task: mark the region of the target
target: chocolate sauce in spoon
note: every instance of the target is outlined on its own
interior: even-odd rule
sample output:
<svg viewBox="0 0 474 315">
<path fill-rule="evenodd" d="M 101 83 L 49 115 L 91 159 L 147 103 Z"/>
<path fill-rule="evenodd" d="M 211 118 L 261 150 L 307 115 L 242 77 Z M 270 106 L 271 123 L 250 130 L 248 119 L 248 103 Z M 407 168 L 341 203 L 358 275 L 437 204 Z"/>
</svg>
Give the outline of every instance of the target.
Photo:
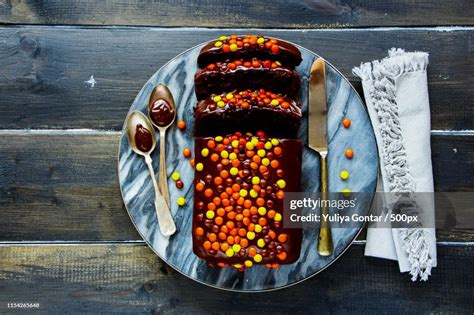
<svg viewBox="0 0 474 315">
<path fill-rule="evenodd" d="M 159 126 L 161 127 L 165 127 L 169 125 L 173 120 L 175 116 L 174 110 L 170 104 L 166 101 L 163 99 L 157 99 L 153 104 L 150 109 L 150 116 L 154 123 Z"/>
<path fill-rule="evenodd" d="M 143 152 L 145 153 L 151 150 L 151 149 L 153 145 L 153 139 L 151 134 L 150 131 L 140 124 L 139 123 L 136 127 L 135 137 L 135 143 L 138 149 Z"/>
</svg>

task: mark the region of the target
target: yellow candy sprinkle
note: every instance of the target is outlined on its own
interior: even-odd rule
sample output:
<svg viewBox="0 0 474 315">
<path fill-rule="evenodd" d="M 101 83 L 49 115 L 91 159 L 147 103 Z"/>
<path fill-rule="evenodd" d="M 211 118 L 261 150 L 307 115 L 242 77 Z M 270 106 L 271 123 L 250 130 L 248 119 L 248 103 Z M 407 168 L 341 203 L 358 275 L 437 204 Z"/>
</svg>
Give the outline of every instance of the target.
<svg viewBox="0 0 474 315">
<path fill-rule="evenodd" d="M 226 93 L 226 98 L 229 100 L 233 98 L 233 94 L 232 93 L 228 93 L 227 95 Z"/>
<path fill-rule="evenodd" d="M 279 105 L 279 101 L 277 99 L 273 99 L 270 104 L 273 106 L 275 106 Z"/>
<path fill-rule="evenodd" d="M 253 150 L 254 148 L 254 144 L 251 142 L 247 142 L 246 145 L 247 150 Z"/>
<path fill-rule="evenodd" d="M 208 148 L 204 148 L 201 150 L 201 154 L 203 157 L 207 157 L 209 153 L 209 149 Z"/>
<path fill-rule="evenodd" d="M 260 182 L 260 178 L 256 176 L 252 177 L 252 184 L 254 185 L 258 185 Z"/>
<path fill-rule="evenodd" d="M 258 209 L 258 213 L 262 216 L 266 214 L 267 211 L 265 207 L 259 207 Z"/>
<path fill-rule="evenodd" d="M 247 233 L 247 237 L 249 240 L 253 240 L 255 237 L 255 233 L 251 231 L 248 231 Z"/>
<path fill-rule="evenodd" d="M 245 266 L 249 268 L 253 266 L 253 262 L 249 260 L 246 260 L 244 263 Z"/>
<path fill-rule="evenodd" d="M 238 47 L 236 44 L 231 44 L 230 46 L 230 50 L 234 52 L 235 51 L 239 48 Z"/>
<path fill-rule="evenodd" d="M 225 253 L 227 255 L 225 256 L 232 257 L 234 254 L 234 252 L 232 248 L 228 248 L 230 249 L 227 249 Z"/>
<path fill-rule="evenodd" d="M 265 241 L 263 239 L 259 239 L 257 242 L 257 246 L 262 248 L 263 247 L 265 246 Z"/>
<path fill-rule="evenodd" d="M 252 198 L 256 198 L 258 196 L 258 192 L 257 192 L 253 189 L 250 190 L 250 195 Z"/>
<path fill-rule="evenodd" d="M 260 262 L 261 262 L 263 258 L 260 254 L 256 254 L 253 258 L 255 262 L 259 263 Z"/>
<path fill-rule="evenodd" d="M 232 250 L 235 252 L 239 252 L 241 248 L 242 247 L 238 244 L 234 244 L 232 247 Z"/>
<path fill-rule="evenodd" d="M 340 175 L 341 179 L 346 180 L 350 177 L 349 172 L 346 170 L 344 170 L 340 172 Z"/>
<path fill-rule="evenodd" d="M 280 63 L 282 62 L 277 61 L 274 62 L 279 66 L 283 65 Z"/>
<path fill-rule="evenodd" d="M 224 41 L 228 39 L 228 37 L 226 36 L 220 36 L 219 39 L 220 41 Z"/>
<path fill-rule="evenodd" d="M 258 233 L 262 231 L 262 226 L 258 224 L 256 224 L 255 227 L 255 232 Z"/>
<path fill-rule="evenodd" d="M 343 196 L 347 198 L 350 197 L 351 193 L 351 190 L 348 188 L 346 188 L 342 190 L 342 192 Z"/>
<path fill-rule="evenodd" d="M 213 219 L 215 215 L 215 212 L 210 210 L 209 209 L 206 213 L 206 217 L 209 219 Z"/>
<path fill-rule="evenodd" d="M 244 198 L 247 196 L 248 192 L 247 190 L 243 189 L 242 188 L 239 192 L 240 196 Z"/>
<path fill-rule="evenodd" d="M 237 148 L 239 144 L 239 141 L 237 140 L 233 140 L 231 144 L 233 146 L 231 147 Z"/>
<path fill-rule="evenodd" d="M 180 178 L 180 173 L 178 172 L 173 172 L 171 176 L 171 177 L 174 181 L 178 181 Z"/>
<path fill-rule="evenodd" d="M 258 139 L 254 137 L 255 138 L 251 138 L 253 139 L 251 140 L 254 145 L 258 145 L 256 144 L 260 141 Z"/>
<path fill-rule="evenodd" d="M 230 156 L 229 155 L 228 151 L 224 150 L 220 152 L 222 153 L 220 154 L 222 158 L 226 159 Z"/>
<path fill-rule="evenodd" d="M 229 155 L 229 159 L 232 160 L 236 159 L 237 158 L 237 154 L 234 152 L 233 152 Z"/>
<path fill-rule="evenodd" d="M 213 102 L 217 102 L 221 101 L 221 96 L 217 95 L 218 96 L 214 96 L 213 100 L 215 101 Z"/>
<path fill-rule="evenodd" d="M 274 221 L 278 222 L 282 220 L 282 215 L 280 213 L 276 213 L 274 219 Z"/>
<path fill-rule="evenodd" d="M 265 40 L 263 37 L 261 37 L 257 39 L 257 43 L 259 44 L 263 44 Z"/>
<path fill-rule="evenodd" d="M 225 102 L 221 101 L 218 101 L 217 104 L 218 107 L 224 107 L 226 105 Z"/>
<path fill-rule="evenodd" d="M 267 152 L 263 149 L 261 149 L 257 151 L 258 156 L 263 157 L 265 157 L 266 153 Z"/>
<path fill-rule="evenodd" d="M 221 47 L 223 45 L 222 41 L 216 41 L 214 45 L 216 47 Z"/>
<path fill-rule="evenodd" d="M 266 150 L 270 150 L 272 147 L 272 143 L 269 141 L 267 141 L 264 146 L 264 147 Z"/>
<path fill-rule="evenodd" d="M 230 169 L 230 174 L 234 176 L 237 175 L 239 170 L 237 169 L 239 168 L 233 167 Z"/>
<path fill-rule="evenodd" d="M 286 182 L 282 179 L 278 180 L 277 183 L 278 187 L 282 189 L 286 187 Z"/>
<path fill-rule="evenodd" d="M 195 167 L 196 171 L 197 171 L 199 172 L 203 170 L 203 168 L 204 168 L 202 163 L 198 163 L 198 165 L 197 163 Z"/>
<path fill-rule="evenodd" d="M 222 136 L 216 136 L 215 139 L 215 141 L 220 142 L 224 139 L 223 138 Z"/>
<path fill-rule="evenodd" d="M 267 158 L 263 158 L 261 162 L 264 166 L 268 166 L 270 164 L 270 160 Z"/>
<path fill-rule="evenodd" d="M 183 197 L 179 197 L 177 200 L 177 204 L 180 206 L 184 206 L 186 203 L 186 199 Z"/>
<path fill-rule="evenodd" d="M 233 264 L 233 267 L 238 269 L 242 268 L 242 264 L 236 263 L 237 264 Z"/>
<path fill-rule="evenodd" d="M 279 140 L 275 138 L 273 138 L 272 140 L 271 138 L 271 143 L 273 146 L 277 146 L 279 144 Z"/>
</svg>

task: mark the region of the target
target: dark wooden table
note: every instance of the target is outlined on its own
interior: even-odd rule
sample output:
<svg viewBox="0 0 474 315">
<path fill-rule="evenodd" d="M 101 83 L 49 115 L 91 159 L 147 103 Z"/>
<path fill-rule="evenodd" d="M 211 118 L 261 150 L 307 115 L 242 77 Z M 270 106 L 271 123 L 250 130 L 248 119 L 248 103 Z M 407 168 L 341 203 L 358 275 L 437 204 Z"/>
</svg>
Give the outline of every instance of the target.
<svg viewBox="0 0 474 315">
<path fill-rule="evenodd" d="M 372 1 L 368 0 L 246 1 L 132 1 L 52 0 L 38 1 L 0 0 L 0 312 L 9 311 L 7 303 L 19 302 L 38 303 L 44 313 L 115 311 L 120 312 L 230 312 L 286 313 L 327 312 L 395 312 L 472 313 L 474 309 L 474 230 L 438 230 L 438 265 L 428 283 L 412 283 L 407 275 L 401 275 L 395 262 L 363 257 L 364 239 L 360 240 L 327 271 L 298 285 L 279 291 L 251 295 L 218 291 L 193 282 L 169 268 L 148 249 L 135 230 L 124 208 L 117 183 L 117 152 L 121 126 L 130 105 L 141 87 L 160 66 L 187 48 L 222 34 L 239 33 L 235 28 L 245 28 L 244 33 L 256 32 L 287 39 L 320 53 L 341 70 L 361 92 L 360 82 L 351 74 L 351 68 L 365 61 L 382 58 L 391 46 L 430 52 L 429 82 L 432 122 L 432 155 L 436 191 L 473 191 L 474 159 L 473 101 L 474 97 L 474 5 L 472 0 L 428 0 Z"/>
</svg>

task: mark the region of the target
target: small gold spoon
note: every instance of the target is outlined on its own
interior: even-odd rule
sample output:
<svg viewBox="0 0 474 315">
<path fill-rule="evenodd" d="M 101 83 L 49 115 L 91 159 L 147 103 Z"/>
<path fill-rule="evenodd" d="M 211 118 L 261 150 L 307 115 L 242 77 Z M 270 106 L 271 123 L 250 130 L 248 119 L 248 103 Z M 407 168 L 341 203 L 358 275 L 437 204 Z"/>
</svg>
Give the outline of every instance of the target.
<svg viewBox="0 0 474 315">
<path fill-rule="evenodd" d="M 159 179 L 159 187 L 169 207 L 170 205 L 170 199 L 168 187 L 168 180 L 166 164 L 166 153 L 165 149 L 166 141 L 166 131 L 174 122 L 176 115 L 176 107 L 173 96 L 167 86 L 159 83 L 153 90 L 150 96 L 148 106 L 148 115 L 152 123 L 160 132 L 160 156 Z"/>
<path fill-rule="evenodd" d="M 156 140 L 153 126 L 147 117 L 142 113 L 138 111 L 132 111 L 127 118 L 127 133 L 129 142 L 131 147 L 134 152 L 144 157 L 150 173 L 155 193 L 155 208 L 161 233 L 165 236 L 173 235 L 176 231 L 176 227 L 169 207 L 159 189 L 156 179 L 155 173 L 152 165 L 152 161 L 150 154 L 154 149 L 156 145 Z"/>
</svg>

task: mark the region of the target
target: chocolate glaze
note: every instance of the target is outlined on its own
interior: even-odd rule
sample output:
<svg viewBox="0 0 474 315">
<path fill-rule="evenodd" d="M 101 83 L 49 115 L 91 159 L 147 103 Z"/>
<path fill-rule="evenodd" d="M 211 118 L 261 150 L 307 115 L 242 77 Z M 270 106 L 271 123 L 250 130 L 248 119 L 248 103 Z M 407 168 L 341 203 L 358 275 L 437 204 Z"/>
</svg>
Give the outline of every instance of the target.
<svg viewBox="0 0 474 315">
<path fill-rule="evenodd" d="M 289 98 L 283 98 L 290 103 L 290 107 L 286 109 L 280 107 L 264 106 L 259 106 L 255 103 L 251 103 L 249 108 L 245 109 L 241 107 L 232 107 L 228 105 L 221 107 L 216 106 L 212 96 L 199 102 L 195 109 L 195 136 L 210 136 L 239 131 L 245 131 L 254 132 L 258 130 L 265 130 L 269 135 L 277 137 L 291 138 L 295 138 L 301 123 L 301 111 L 299 103 Z"/>
<path fill-rule="evenodd" d="M 238 59 L 242 58 L 247 59 L 256 58 L 264 60 L 269 59 L 274 61 L 278 61 L 290 67 L 294 67 L 300 64 L 302 60 L 301 53 L 295 46 L 286 41 L 278 40 L 279 52 L 277 53 L 273 53 L 267 49 L 258 44 L 240 48 L 233 52 L 225 52 L 219 47 L 214 47 L 216 40 L 209 43 L 202 48 L 197 60 L 199 67 L 203 68 L 208 64 L 213 62 L 224 61 L 228 59 Z M 273 39 L 268 37 L 264 37 L 268 39 Z"/>
<path fill-rule="evenodd" d="M 221 161 L 213 162 L 209 157 L 215 153 L 219 153 L 217 148 L 210 149 L 207 157 L 202 157 L 201 150 L 208 147 L 207 142 L 215 138 L 195 138 L 195 162 L 204 164 L 203 171 L 195 173 L 195 180 L 194 184 L 205 183 L 205 189 L 198 192 L 195 188 L 194 197 L 193 226 L 193 250 L 196 255 L 208 261 L 211 265 L 224 264 L 243 264 L 245 260 L 254 260 L 246 253 L 240 254 L 229 257 L 220 250 L 211 252 L 203 247 L 209 233 L 215 233 L 216 225 L 212 222 L 206 224 L 206 213 L 208 205 L 216 195 L 207 198 L 203 192 L 209 188 L 216 192 L 220 188 L 211 180 L 221 174 L 218 165 Z M 259 264 L 289 264 L 294 262 L 299 258 L 302 239 L 302 229 L 285 229 L 282 225 L 283 221 L 276 225 L 274 219 L 268 219 L 267 229 L 274 231 L 278 235 L 284 233 L 288 235 L 288 240 L 282 244 L 277 239 L 272 239 L 273 247 L 267 243 L 264 248 L 259 248 L 257 244 L 258 239 L 264 237 L 264 232 L 256 233 L 254 240 L 248 240 L 248 248 L 254 247 L 260 255 L 265 248 L 267 253 Z M 279 161 L 278 170 L 268 166 L 265 186 L 275 187 L 277 179 L 284 179 L 286 183 L 285 192 L 291 192 L 300 191 L 301 165 L 302 148 L 300 140 L 280 139 L 278 145 L 282 150 L 282 155 L 272 157 Z M 248 166 L 252 159 L 241 153 L 238 158 L 241 163 L 238 170 L 247 170 L 250 174 L 243 178 L 241 185 L 250 183 L 248 190 L 252 187 L 251 178 L 256 175 L 263 179 L 262 174 Z M 283 211 L 283 199 L 276 198 L 274 193 L 276 189 L 274 187 L 272 192 L 265 195 L 265 206 L 268 210 L 272 209 L 281 215 Z M 286 252 L 287 256 L 283 261 L 275 256 L 277 246 Z M 198 236 L 195 232 L 198 227 L 204 230 L 204 235 Z M 221 164 L 221 169 L 230 170 L 232 164 L 224 166 Z M 242 212 L 242 206 L 240 210 L 234 203 L 234 209 L 237 214 Z M 264 142 L 268 141 L 266 136 L 257 137 Z M 225 180 L 221 188 L 230 186 Z M 248 196 L 244 199 L 250 199 L 255 205 L 255 199 Z M 235 183 L 238 176 L 230 176 Z M 242 226 L 242 222 L 237 222 L 235 227 Z M 225 216 L 222 227 L 228 220 Z M 247 152 L 243 148 L 242 153 Z"/>
<path fill-rule="evenodd" d="M 144 127 L 140 124 L 139 123 L 136 127 L 135 138 L 134 136 L 135 143 L 138 149 L 141 151 L 146 153 L 146 152 L 150 151 L 153 145 L 153 139 L 151 134 L 149 130 Z"/>
<path fill-rule="evenodd" d="M 224 63 L 217 63 L 215 70 L 210 70 L 206 68 L 199 70 L 195 75 L 195 91 L 198 100 L 201 100 L 214 93 L 216 94 L 235 89 L 256 89 L 261 88 L 275 90 L 294 98 L 298 94 L 300 87 L 300 76 L 296 71 L 284 66 L 280 66 L 276 68 L 266 68 L 262 66 L 256 68 L 252 67 L 238 66 L 233 70 L 226 67 Z"/>
<path fill-rule="evenodd" d="M 157 99 L 153 104 L 150 109 L 150 116 L 153 122 L 157 125 L 161 127 L 165 127 L 169 125 L 173 120 L 174 116 L 174 110 L 168 102 L 162 99 Z"/>
</svg>

